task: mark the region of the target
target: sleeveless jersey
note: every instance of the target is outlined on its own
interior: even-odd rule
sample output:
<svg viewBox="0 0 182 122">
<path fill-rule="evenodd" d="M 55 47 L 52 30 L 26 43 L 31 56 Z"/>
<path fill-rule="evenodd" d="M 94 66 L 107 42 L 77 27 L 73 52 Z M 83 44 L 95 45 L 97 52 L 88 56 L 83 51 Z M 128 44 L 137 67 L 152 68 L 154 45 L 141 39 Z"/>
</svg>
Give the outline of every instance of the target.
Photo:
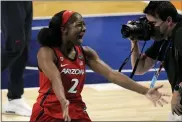
<svg viewBox="0 0 182 122">
<path fill-rule="evenodd" d="M 68 99 L 70 103 L 69 108 L 70 109 L 69 113 L 71 118 L 73 118 L 77 119 L 77 116 L 74 115 L 79 113 L 78 112 L 83 110 L 85 108 L 85 104 L 82 100 L 81 93 L 83 89 L 86 74 L 85 73 L 85 58 L 84 56 L 82 47 L 78 46 L 75 46 L 76 54 L 74 61 L 66 57 L 62 54 L 58 48 L 53 48 L 54 51 L 57 58 L 57 64 L 56 62 L 57 67 L 59 70 L 65 93 L 66 98 Z M 39 71 L 39 75 L 40 75 L 39 79 L 40 83 L 39 95 L 37 99 L 37 103 L 39 103 L 42 108 L 43 108 L 45 113 L 55 118 L 63 119 L 62 118 L 62 111 L 60 103 L 57 98 L 51 86 L 51 81 L 47 78 L 43 72 Z"/>
</svg>

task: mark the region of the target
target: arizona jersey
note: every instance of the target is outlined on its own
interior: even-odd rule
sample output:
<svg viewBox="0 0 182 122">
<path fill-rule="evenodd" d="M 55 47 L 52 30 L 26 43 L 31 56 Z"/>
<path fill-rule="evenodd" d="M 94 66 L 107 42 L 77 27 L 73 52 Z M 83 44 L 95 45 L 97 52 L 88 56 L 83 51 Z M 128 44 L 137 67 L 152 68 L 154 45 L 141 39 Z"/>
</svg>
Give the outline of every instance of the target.
<svg viewBox="0 0 182 122">
<path fill-rule="evenodd" d="M 65 93 L 66 98 L 70 101 L 70 106 L 69 104 L 70 112 L 69 110 L 70 116 L 71 118 L 75 118 L 76 120 L 75 112 L 79 117 L 79 113 L 78 112 L 83 110 L 84 107 L 85 109 L 85 104 L 82 100 L 81 93 L 83 89 L 86 74 L 85 73 L 85 58 L 83 52 L 82 47 L 78 46 L 75 46 L 76 54 L 75 58 L 74 60 L 68 59 L 70 58 L 64 56 L 59 49 L 60 48 L 53 48 L 54 51 L 57 58 L 56 65 L 59 70 Z M 39 76 L 40 84 L 39 95 L 37 99 L 37 103 L 39 103 L 42 108 L 43 108 L 45 113 L 55 118 L 62 118 L 62 111 L 61 107 L 60 102 L 57 98 L 51 86 L 51 81 L 46 77 L 44 73 L 40 71 L 39 73 L 40 77 Z"/>
<path fill-rule="evenodd" d="M 85 60 L 82 51 L 81 47 L 76 46 L 75 48 L 76 52 L 75 60 L 74 58 L 73 60 L 65 58 L 59 50 L 60 49 L 54 49 L 57 55 L 59 62 L 58 67 L 59 65 L 59 69 L 61 76 L 61 77 L 65 91 L 66 97 L 68 99 L 72 102 L 75 102 L 81 98 L 81 94 L 80 94 L 83 88 L 84 83 L 85 79 Z"/>
</svg>

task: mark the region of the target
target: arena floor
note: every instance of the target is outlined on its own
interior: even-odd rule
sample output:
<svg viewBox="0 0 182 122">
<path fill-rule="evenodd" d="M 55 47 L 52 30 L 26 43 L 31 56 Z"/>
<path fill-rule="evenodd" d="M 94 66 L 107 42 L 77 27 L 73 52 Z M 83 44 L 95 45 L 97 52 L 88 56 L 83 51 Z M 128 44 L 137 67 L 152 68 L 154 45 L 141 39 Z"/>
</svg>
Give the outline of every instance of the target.
<svg viewBox="0 0 182 122">
<path fill-rule="evenodd" d="M 159 106 L 155 107 L 153 105 L 147 98 L 141 95 L 134 92 L 129 91 L 118 86 L 113 84 L 96 84 L 92 85 L 85 85 L 84 89 L 82 93 L 83 99 L 87 106 L 87 111 L 92 121 L 163 121 L 167 120 L 169 111 L 170 111 L 170 104 L 168 104 L 162 107 Z M 38 88 L 27 88 L 25 91 L 24 97 L 27 102 L 30 106 L 34 106 L 33 105 L 36 100 L 38 93 Z M 28 121 L 29 117 L 16 116 L 12 115 L 2 115 L 2 121 Z M 162 81 L 157 83 L 157 85 L 163 84 L 165 86 L 160 91 L 170 94 L 171 94 L 170 89 L 169 83 L 166 81 Z M 3 104 L 7 101 L 6 96 L 7 90 L 3 90 L 2 93 L 2 104 Z M 142 82 L 141 84 L 146 86 L 149 87 L 149 83 L 147 82 Z M 170 102 L 171 97 L 169 97 L 165 99 Z"/>
</svg>

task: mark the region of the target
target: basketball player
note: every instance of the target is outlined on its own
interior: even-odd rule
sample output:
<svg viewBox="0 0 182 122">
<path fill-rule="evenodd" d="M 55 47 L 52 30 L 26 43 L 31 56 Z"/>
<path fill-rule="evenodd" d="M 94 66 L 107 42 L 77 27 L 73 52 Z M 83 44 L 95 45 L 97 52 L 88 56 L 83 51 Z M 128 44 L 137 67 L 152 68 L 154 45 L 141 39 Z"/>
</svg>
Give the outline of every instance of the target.
<svg viewBox="0 0 182 122">
<path fill-rule="evenodd" d="M 102 61 L 94 50 L 89 47 L 82 47 L 83 37 L 86 31 L 85 24 L 82 17 L 79 13 L 72 11 L 65 10 L 58 13 L 54 15 L 49 24 L 49 28 L 44 28 L 39 32 L 38 37 L 39 42 L 42 46 L 38 52 L 37 56 L 38 60 L 38 64 L 40 75 L 40 84 L 39 95 L 35 104 L 34 104 L 30 121 L 68 121 L 89 122 L 91 121 L 86 111 L 86 105 L 82 100 L 81 93 L 84 85 L 85 75 L 85 70 L 86 64 L 93 70 L 108 79 L 108 80 L 125 88 L 139 93 L 146 96 L 149 99 L 156 105 L 156 103 L 163 106 L 162 102 L 166 103 L 168 102 L 161 97 L 167 95 L 159 93 L 157 90 L 163 86 L 160 86 L 157 87 L 149 90 L 149 89 L 138 84 L 131 79 L 124 75 L 118 72 L 113 70 L 106 64 Z"/>
</svg>

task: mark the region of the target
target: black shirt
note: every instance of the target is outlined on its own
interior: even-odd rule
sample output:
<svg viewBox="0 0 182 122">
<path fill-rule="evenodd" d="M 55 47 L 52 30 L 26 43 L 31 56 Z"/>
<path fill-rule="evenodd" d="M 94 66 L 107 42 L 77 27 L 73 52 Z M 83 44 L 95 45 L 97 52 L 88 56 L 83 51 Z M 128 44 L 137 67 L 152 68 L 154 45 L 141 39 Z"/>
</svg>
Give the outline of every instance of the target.
<svg viewBox="0 0 182 122">
<path fill-rule="evenodd" d="M 175 85 L 180 83 L 181 81 L 182 83 L 182 21 L 181 23 L 177 23 L 177 24 L 173 30 L 172 33 L 171 39 L 167 40 L 165 40 L 157 42 L 155 41 L 151 47 L 146 50 L 145 54 L 149 57 L 155 60 L 162 61 L 164 61 L 164 69 L 166 70 L 168 78 L 172 88 L 172 92 L 174 89 Z"/>
</svg>

